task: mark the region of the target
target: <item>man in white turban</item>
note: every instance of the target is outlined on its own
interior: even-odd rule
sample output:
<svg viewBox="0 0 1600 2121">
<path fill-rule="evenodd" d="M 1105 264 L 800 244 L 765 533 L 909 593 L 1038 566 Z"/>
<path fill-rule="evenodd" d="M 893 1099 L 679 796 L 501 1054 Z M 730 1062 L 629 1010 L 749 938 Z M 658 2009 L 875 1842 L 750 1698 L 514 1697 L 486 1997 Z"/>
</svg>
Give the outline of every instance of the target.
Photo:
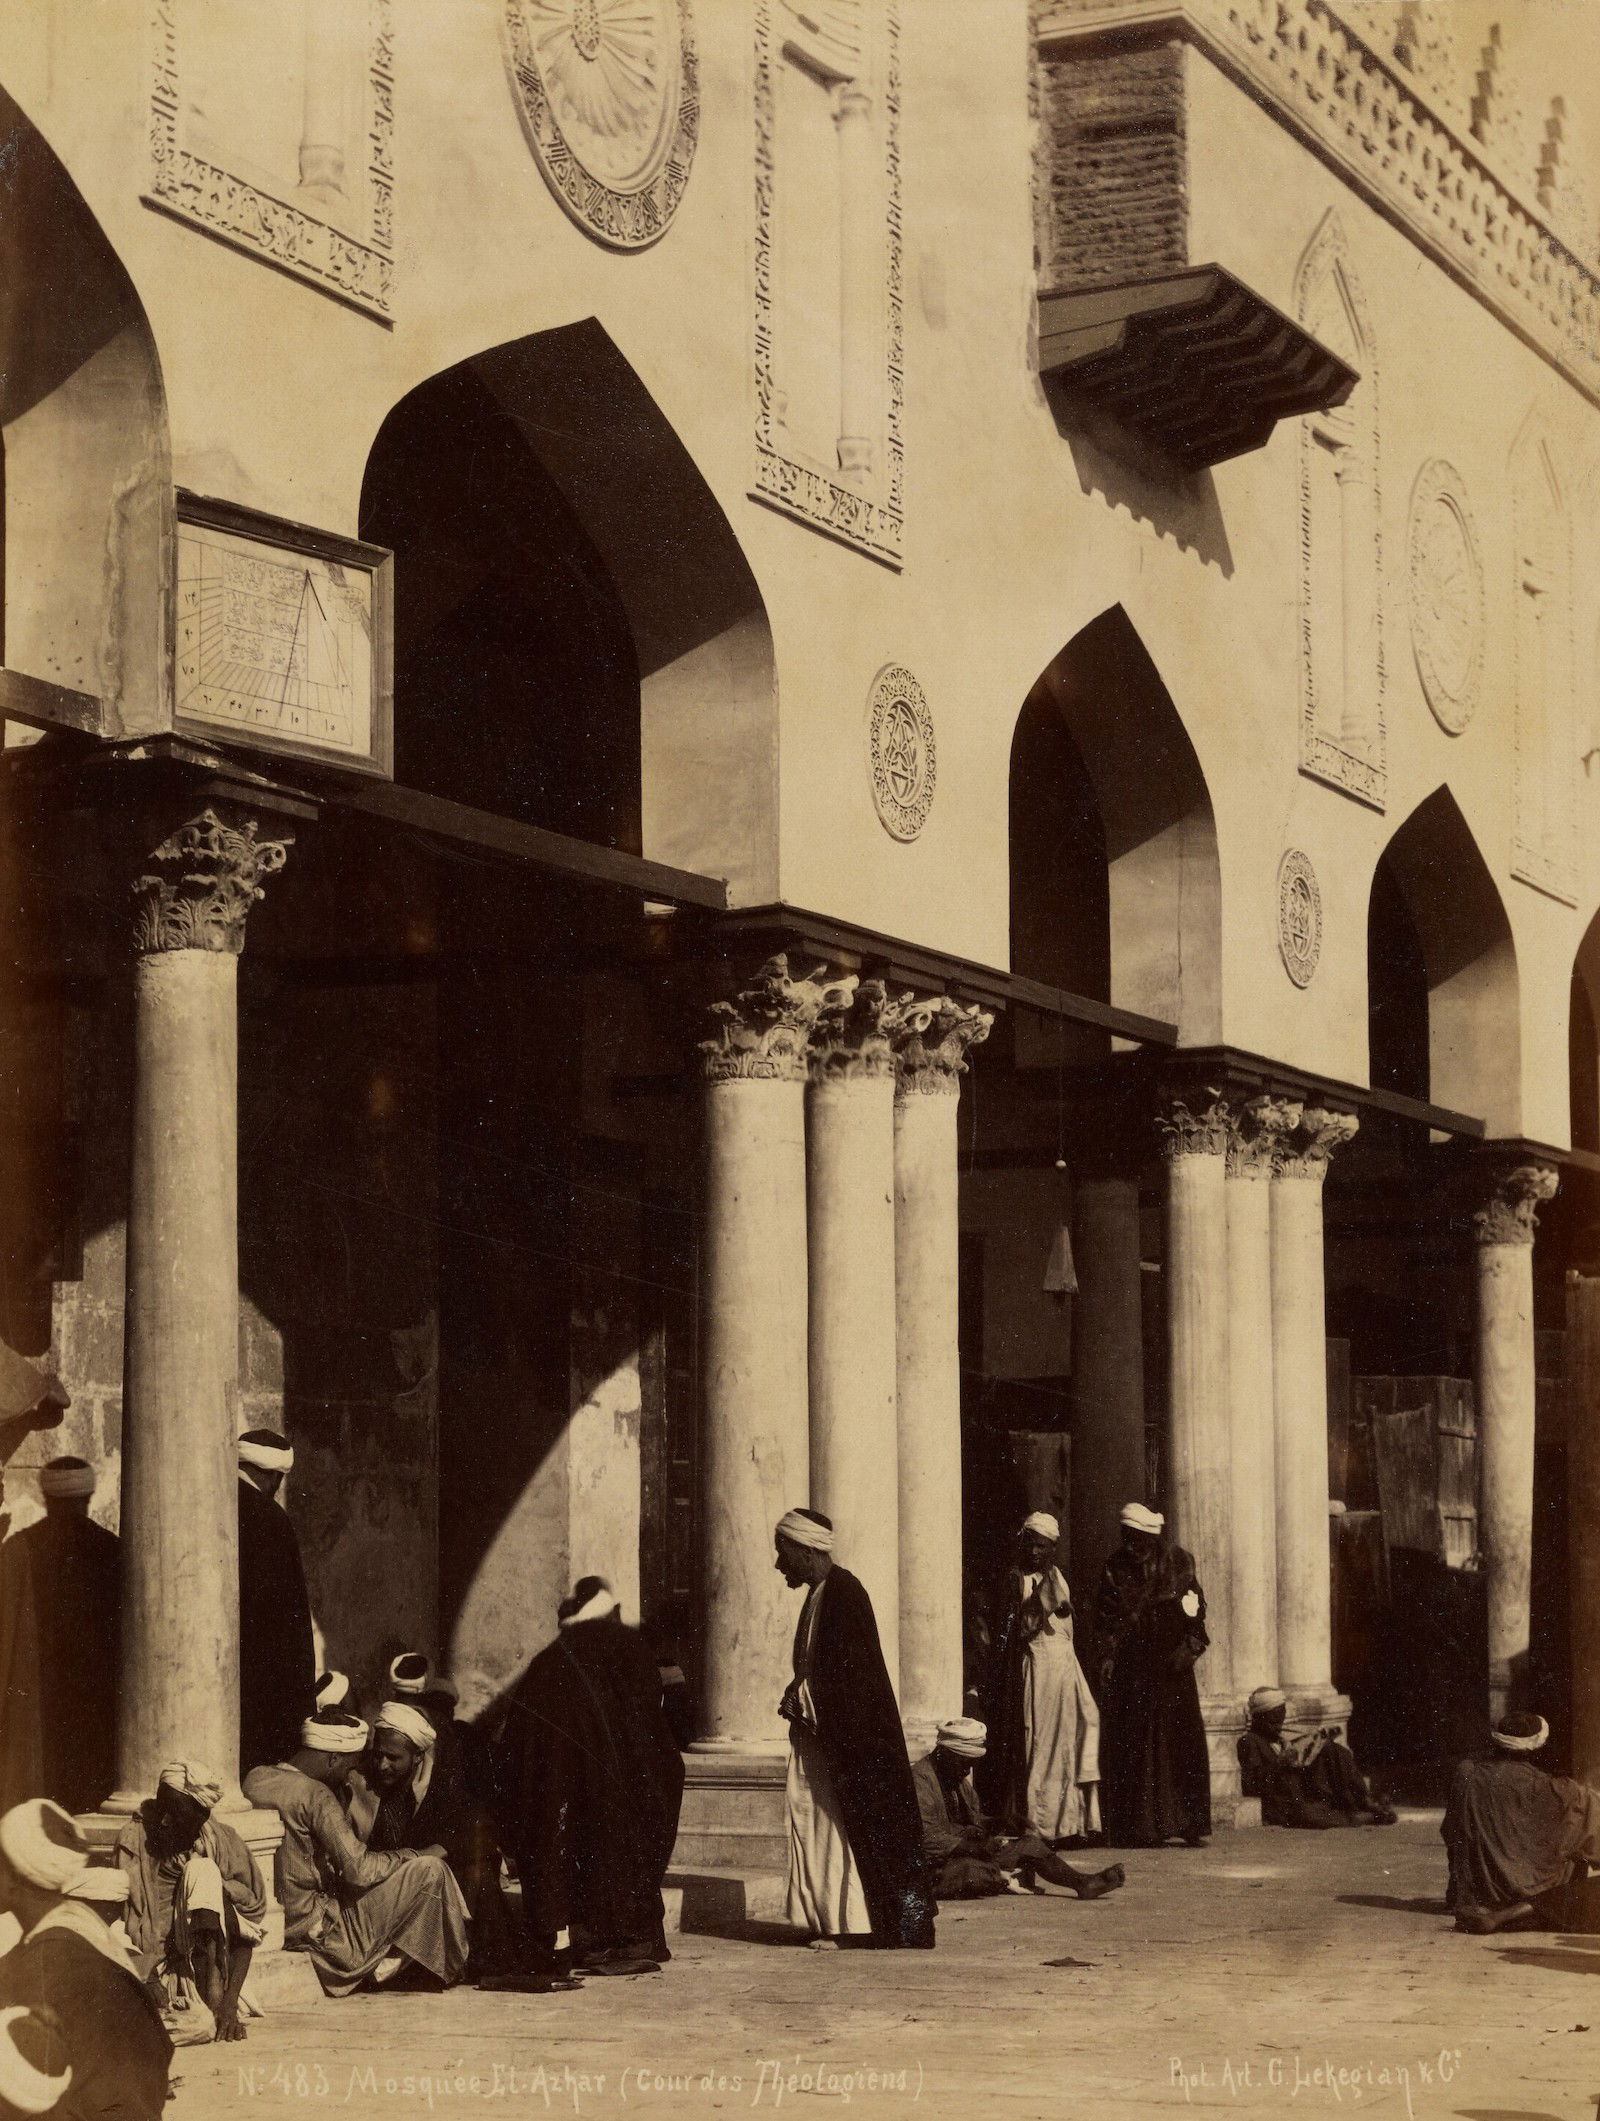
<svg viewBox="0 0 1600 2121">
<path fill-rule="evenodd" d="M 1134 1500 L 1120 1513 L 1121 1543 L 1105 1564 L 1096 1607 L 1096 1654 L 1099 1663 L 1105 1834 L 1111 1846 L 1157 1846 L 1175 1837 L 1199 1846 L 1211 1831 L 1210 1766 L 1194 1666 L 1210 1644 L 1205 1625 L 1205 1600 L 1190 1553 L 1166 1540 L 1162 1514 Z"/>
<path fill-rule="evenodd" d="M 72 2081 L 71 2095 L 58 2110 L 74 2117 L 115 2115 L 118 2121 L 161 2121 L 168 2093 L 172 2045 L 135 1966 L 121 1923 L 129 1885 L 120 1867 L 96 1864 L 73 1818 L 52 1802 L 35 1798 L 13 1807 L 0 1818 L 0 1909 L 13 1915 L 23 1928 L 22 1940 L 0 1960 L 0 2015 L 19 2010 L 54 2016 Z"/>
<path fill-rule="evenodd" d="M 1370 1790 L 1350 1751 L 1331 1729 L 1316 1729 L 1292 1738 L 1285 1738 L 1289 1699 L 1281 1689 L 1269 1686 L 1256 1688 L 1248 1699 L 1250 1724 L 1237 1742 L 1243 1796 L 1260 1800 L 1264 1825 L 1321 1830 L 1396 1823 L 1397 1814 Z"/>
<path fill-rule="evenodd" d="M 1594 1926 L 1581 1902 L 1590 1867 L 1600 1867 L 1600 1794 L 1579 1781 L 1551 1774 L 1537 1758 L 1550 1736 L 1547 1721 L 1529 1710 L 1506 1713 L 1492 1731 L 1492 1747 L 1482 1756 L 1461 1760 L 1454 1770 L 1441 1830 L 1449 1861 L 1448 1903 L 1458 1929 L 1484 1935 L 1509 1927 L 1586 1930 Z"/>
<path fill-rule="evenodd" d="M 1068 1865 L 1035 1831 L 1012 1835 L 984 1815 L 973 1781 L 973 1769 L 986 1756 L 988 1732 L 982 1721 L 964 1716 L 939 1725 L 935 1749 L 914 1764 L 912 1772 L 923 1824 L 924 1840 L 940 1900 L 1042 1891 L 1039 1878 L 1076 1893 L 1080 1899 L 1095 1899 L 1119 1888 L 1126 1878 L 1121 1864 L 1087 1875 Z"/>
<path fill-rule="evenodd" d="M 277 1498 L 295 1457 L 287 1438 L 269 1429 L 251 1429 L 238 1439 L 240 1769 L 281 1762 L 296 1748 L 301 1720 L 315 1705 L 317 1670 L 309 1595 L 302 1560 L 291 1520 Z"/>
<path fill-rule="evenodd" d="M 437 1850 L 370 1851 L 358 1837 L 338 1797 L 368 1746 L 367 1724 L 347 1711 L 329 1710 L 304 1719 L 299 1746 L 284 1763 L 253 1768 L 243 1782 L 250 1803 L 280 1813 L 285 1833 L 277 1855 L 278 1892 L 285 1914 L 285 1946 L 308 1954 L 326 1994 L 343 1997 L 362 1987 L 384 1986 L 412 1967 L 448 1986 L 461 1977 L 467 1957 L 468 1910 L 443 1854 Z"/>
<path fill-rule="evenodd" d="M 141 1975 L 149 1982 L 176 2045 L 244 2039 L 239 2001 L 255 1947 L 263 1937 L 267 1895 L 252 1853 L 235 1830 L 212 1815 L 223 1794 L 218 1776 L 201 1762 L 175 1761 L 162 1770 L 155 1794 L 121 1830 L 114 1853 L 129 1881 L 128 1932 Z"/>
</svg>

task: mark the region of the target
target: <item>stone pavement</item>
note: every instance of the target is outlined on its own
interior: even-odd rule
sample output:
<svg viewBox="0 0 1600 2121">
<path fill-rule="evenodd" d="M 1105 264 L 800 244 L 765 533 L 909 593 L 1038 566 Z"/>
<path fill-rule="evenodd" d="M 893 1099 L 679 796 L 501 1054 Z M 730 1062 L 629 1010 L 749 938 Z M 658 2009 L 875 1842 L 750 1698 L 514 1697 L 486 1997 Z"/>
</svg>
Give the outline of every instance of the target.
<svg viewBox="0 0 1600 2121">
<path fill-rule="evenodd" d="M 946 1907 L 933 1954 L 808 1953 L 779 1925 L 755 1925 L 746 1937 L 681 1936 L 663 1973 L 555 1997 L 361 1997 L 272 2014 L 240 2045 L 184 2051 L 171 2121 L 309 2121 L 309 2117 L 542 2116 L 822 2115 L 1020 2121 L 1199 2114 L 1408 2117 L 1408 2121 L 1582 2121 L 1600 2111 L 1600 1938 L 1457 1936 L 1442 1912 L 1444 1866 L 1435 1813 L 1407 1812 L 1398 1828 L 1319 1835 L 1258 1828 L 1225 1835 L 1207 1850 L 1128 1853 L 1125 1891 L 1089 1906 L 1055 1894 Z"/>
</svg>

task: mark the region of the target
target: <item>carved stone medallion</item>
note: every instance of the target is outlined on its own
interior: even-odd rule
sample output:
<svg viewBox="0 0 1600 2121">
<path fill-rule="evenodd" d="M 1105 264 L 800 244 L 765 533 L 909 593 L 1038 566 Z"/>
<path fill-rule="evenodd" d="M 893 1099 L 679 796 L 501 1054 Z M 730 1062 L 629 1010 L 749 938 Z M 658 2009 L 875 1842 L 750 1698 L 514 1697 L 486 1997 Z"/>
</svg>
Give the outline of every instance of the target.
<svg viewBox="0 0 1600 2121">
<path fill-rule="evenodd" d="M 1280 952 L 1287 974 L 1297 986 L 1305 988 L 1314 976 L 1320 955 L 1322 931 L 1322 913 L 1320 892 L 1309 857 L 1297 849 L 1286 850 L 1278 870 L 1278 923 Z"/>
<path fill-rule="evenodd" d="M 699 115 L 697 68 L 690 0 L 505 0 L 511 71 L 525 130 L 544 177 L 561 205 L 578 225 L 613 249 L 644 249 L 663 235 L 685 189 L 698 135 Z"/>
<path fill-rule="evenodd" d="M 1482 569 L 1460 474 L 1441 459 L 1425 462 L 1413 488 L 1408 537 L 1409 593 L 1414 655 L 1427 701 L 1440 726 L 1453 736 L 1465 729 L 1476 708 L 1484 654 L 1485 599 Z"/>
<path fill-rule="evenodd" d="M 922 688 L 912 674 L 901 666 L 889 665 L 878 673 L 869 696 L 869 736 L 873 799 L 881 822 L 890 834 L 901 841 L 915 840 L 926 822 L 935 792 L 936 754 L 933 723 Z"/>
</svg>

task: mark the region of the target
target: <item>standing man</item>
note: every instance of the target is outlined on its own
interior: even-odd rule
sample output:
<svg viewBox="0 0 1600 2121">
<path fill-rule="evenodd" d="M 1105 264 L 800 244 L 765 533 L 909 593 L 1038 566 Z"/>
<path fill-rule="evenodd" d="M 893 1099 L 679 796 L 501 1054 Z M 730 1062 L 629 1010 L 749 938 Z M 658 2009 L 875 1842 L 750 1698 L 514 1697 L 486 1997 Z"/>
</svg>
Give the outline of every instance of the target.
<svg viewBox="0 0 1600 2121">
<path fill-rule="evenodd" d="M 239 1438 L 240 1762 L 242 1771 L 288 1759 L 298 1745 L 301 1721 L 314 1707 L 318 1677 L 309 1598 L 301 1556 L 290 1520 L 275 1499 L 293 1462 L 293 1448 L 275 1431 L 255 1428 Z"/>
<path fill-rule="evenodd" d="M 775 1528 L 776 1567 L 790 1587 L 806 1589 L 794 1643 L 794 1677 L 779 1707 L 790 1726 L 788 1920 L 812 1933 L 813 1949 L 847 1936 L 863 1936 L 878 1948 L 933 1948 L 935 1900 L 928 1872 L 919 1810 L 895 1694 L 883 1659 L 870 1597 L 858 1578 L 832 1562 L 833 1528 L 829 1518 L 808 1509 L 790 1510 Z"/>
<path fill-rule="evenodd" d="M 991 1654 L 989 1697 L 996 1741 L 984 1781 L 993 1809 L 1009 1834 L 1034 1833 L 1048 1843 L 1087 1836 L 1100 1829 L 1099 1775 L 1100 1713 L 1076 1655 L 1073 1609 L 1067 1579 L 1058 1564 L 1059 1522 L 1046 1512 L 1034 1512 L 1021 1527 L 1015 1564 L 1005 1578 Z"/>
<path fill-rule="evenodd" d="M 118 1539 L 88 1515 L 96 1482 L 93 1468 L 80 1457 L 57 1457 L 39 1474 L 46 1515 L 0 1547 L 0 1645 L 6 1651 L 6 1668 L 0 1671 L 4 1760 L 0 1789 L 15 1800 L 44 1793 L 72 1812 L 93 1811 L 114 1788 L 120 1592 Z"/>
<path fill-rule="evenodd" d="M 1209 1760 L 1194 1667 L 1210 1643 L 1205 1627 L 1205 1602 L 1189 1552 L 1164 1540 L 1164 1517 L 1141 1504 L 1129 1503 L 1120 1514 L 1122 1545 L 1108 1558 L 1099 1591 L 1097 1629 L 1103 1711 L 1106 1836 L 1111 1846 L 1157 1846 L 1175 1837 L 1199 1846 L 1211 1831 Z"/>
</svg>

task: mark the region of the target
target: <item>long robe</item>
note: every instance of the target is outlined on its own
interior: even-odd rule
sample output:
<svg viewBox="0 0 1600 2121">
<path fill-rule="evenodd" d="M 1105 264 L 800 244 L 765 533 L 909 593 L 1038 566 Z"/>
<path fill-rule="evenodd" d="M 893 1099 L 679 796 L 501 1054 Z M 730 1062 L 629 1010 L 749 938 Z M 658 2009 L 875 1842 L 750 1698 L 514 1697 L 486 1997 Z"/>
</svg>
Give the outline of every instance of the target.
<svg viewBox="0 0 1600 2121">
<path fill-rule="evenodd" d="M 244 1792 L 252 1804 L 279 1811 L 285 1830 L 275 1861 L 278 1895 L 285 1913 L 285 1947 L 306 1952 L 326 1993 L 342 1997 L 358 1987 L 389 1953 L 398 1952 L 448 1985 L 462 1975 L 467 1957 L 467 1909 L 455 1879 L 443 1859 L 429 1855 L 371 1852 L 361 1843 L 332 1789 L 289 1765 L 258 1766 L 244 1778 Z"/>
<path fill-rule="evenodd" d="M 1162 1545 L 1145 1563 L 1120 1547 L 1107 1560 L 1097 1603 L 1097 1639 L 1102 1657 L 1113 1661 L 1102 1699 L 1103 1806 L 1107 1841 L 1114 1846 L 1148 1846 L 1175 1836 L 1195 1837 L 1211 1832 L 1209 1761 L 1194 1665 L 1207 1646 L 1204 1596 L 1196 1579 L 1192 1557 L 1180 1547 Z"/>
<path fill-rule="evenodd" d="M 569 1625 L 534 1659 L 512 1694 L 502 1738 L 500 1774 L 505 1806 L 504 1829 L 521 1877 L 525 1923 L 536 1938 L 549 1939 L 565 1928 L 584 1950 L 648 1949 L 663 1945 L 664 1909 L 661 1890 L 676 1838 L 684 1777 L 683 1761 L 662 1707 L 659 1669 L 633 1630 L 609 1618 Z"/>
<path fill-rule="evenodd" d="M 43 1794 L 74 1813 L 94 1810 L 114 1789 L 120 1602 L 119 1544 L 116 1535 L 75 1512 L 53 1510 L 0 1547 L 0 1647 L 3 1651 L 0 1788 L 7 1804 Z"/>
<path fill-rule="evenodd" d="M 923 1842 L 921 1820 L 897 1702 L 883 1658 L 870 1597 L 856 1576 L 835 1565 L 803 1605 L 794 1643 L 796 1688 L 807 1692 L 814 1729 L 798 1732 L 797 1752 L 810 1736 L 823 1757 L 864 1895 L 874 1945 L 884 1948 L 933 1946 L 935 1903 Z"/>
<path fill-rule="evenodd" d="M 367 1846 L 377 1851 L 442 1847 L 471 1917 L 471 1961 L 475 1974 L 496 1970 L 511 1962 L 513 1926 L 500 1885 L 500 1850 L 493 1811 L 473 1795 L 463 1755 L 442 1734 L 421 1766 L 423 1785 L 419 1794 L 415 1784 L 376 1794 L 368 1811 Z M 362 1830 L 352 1805 L 352 1821 Z"/>
<path fill-rule="evenodd" d="M 174 1918 L 180 1881 L 188 1854 L 204 1856 L 217 1865 L 229 1906 L 255 1926 L 263 1922 L 267 1910 L 264 1885 L 253 1855 L 235 1830 L 215 1818 L 207 1819 L 191 1850 L 179 1855 L 158 1856 L 151 1845 L 147 1816 L 151 1808 L 148 1803 L 121 1830 L 115 1848 L 115 1858 L 130 1880 L 130 1892 L 124 1921 L 141 1975 L 147 1976 L 175 1957 Z"/>
<path fill-rule="evenodd" d="M 299 1747 L 302 1720 L 313 1710 L 317 1672 L 309 1596 L 300 1552 L 290 1520 L 282 1508 L 241 1476 L 238 1484 L 240 1620 L 240 1764 L 243 1771 L 287 1758 Z"/>
<path fill-rule="evenodd" d="M 161 2121 L 167 2096 L 173 2047 L 154 2004 L 134 1972 L 114 1964 L 106 1951 L 86 1941 L 93 1913 L 84 1918 L 83 1932 L 54 1926 L 33 1932 L 0 1960 L 0 2007 L 21 2005 L 35 2011 L 48 2008 L 58 2019 L 73 2081 L 51 2113 L 51 2121 Z"/>
<path fill-rule="evenodd" d="M 1350 1750 L 1331 1739 L 1323 1743 L 1309 1763 L 1302 1765 L 1291 1748 L 1252 1729 L 1240 1735 L 1236 1748 L 1241 1767 L 1242 1795 L 1260 1800 L 1265 1825 L 1322 1830 L 1359 1823 L 1359 1815 L 1370 1810 L 1373 1799 Z"/>
<path fill-rule="evenodd" d="M 1448 1906 L 1458 1914 L 1499 1912 L 1525 1901 L 1531 1902 L 1567 1882 L 1577 1859 L 1600 1864 L 1600 1794 L 1576 1781 L 1549 1774 L 1531 1760 L 1500 1751 L 1495 1757 L 1460 1761 L 1454 1771 L 1441 1830 L 1449 1860 Z"/>
<path fill-rule="evenodd" d="M 981 1779 L 990 1808 L 1011 1833 L 1031 1829 L 1048 1841 L 1094 1833 L 1100 1826 L 1099 1777 L 1100 1713 L 1076 1655 L 1074 1621 L 1065 1576 L 1052 1569 L 1057 1609 L 1047 1612 L 1041 1597 L 1042 1580 L 1038 1572 L 1009 1571 L 1001 1600 L 987 1704 L 991 1747 Z"/>
</svg>

